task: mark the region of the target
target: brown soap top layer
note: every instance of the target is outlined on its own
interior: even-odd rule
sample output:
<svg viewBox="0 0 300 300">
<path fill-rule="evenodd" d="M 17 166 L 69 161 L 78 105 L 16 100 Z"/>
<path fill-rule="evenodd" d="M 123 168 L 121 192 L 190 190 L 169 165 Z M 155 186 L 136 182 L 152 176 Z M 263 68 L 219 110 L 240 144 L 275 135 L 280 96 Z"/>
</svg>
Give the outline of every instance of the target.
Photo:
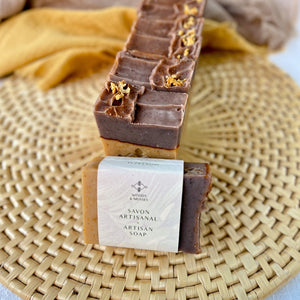
<svg viewBox="0 0 300 300">
<path fill-rule="evenodd" d="M 163 59 L 165 60 L 160 60 L 156 67 L 153 70 L 150 77 L 150 83 L 152 88 L 163 91 L 167 89 L 174 92 L 188 93 L 190 88 L 194 72 L 195 66 L 195 61 L 191 59 L 178 60 L 176 59 Z"/>
<path fill-rule="evenodd" d="M 132 30 L 139 34 L 143 35 L 154 36 L 163 38 L 167 38 L 171 35 L 171 31 L 174 26 L 174 22 L 173 21 L 163 20 L 150 20 L 144 17 L 139 17 L 141 18 L 138 18 Z"/>
<path fill-rule="evenodd" d="M 173 3 L 168 5 L 166 5 L 150 3 L 148 3 L 152 1 L 144 1 L 140 7 L 139 11 L 138 12 L 138 17 L 143 17 L 149 19 L 158 19 L 173 20 L 177 18 L 179 13 L 178 9 Z"/>
<path fill-rule="evenodd" d="M 128 53 L 124 51 L 121 51 L 117 54 L 116 59 L 108 78 L 109 81 L 117 81 L 124 80 L 128 83 L 137 86 L 141 86 L 150 87 L 150 77 L 153 70 L 157 66 L 157 61 L 152 61 L 139 58 L 133 57 Z"/>
<path fill-rule="evenodd" d="M 130 38 L 125 46 L 125 50 L 129 52 L 132 56 L 154 60 L 163 58 L 168 56 L 169 52 L 169 47 L 171 38 L 167 38 L 155 36 L 151 36 L 142 34 L 134 33 Z"/>
<path fill-rule="evenodd" d="M 104 112 L 107 116 L 113 117 L 120 118 L 129 122 L 133 122 L 135 118 L 136 103 L 138 96 L 143 94 L 146 88 L 142 87 L 136 87 L 129 84 L 123 80 L 116 82 L 107 82 L 106 86 L 101 95 L 102 101 L 99 102 L 98 110 Z"/>
<path fill-rule="evenodd" d="M 175 21 L 155 19 L 154 20 L 144 17 L 138 18 L 132 29 L 131 34 L 125 46 L 125 51 L 136 57 L 154 60 L 168 58 L 173 58 L 182 59 L 186 57 L 189 58 L 197 59 L 200 53 L 201 45 L 201 35 L 203 24 L 203 19 L 190 15 L 180 14 Z"/>
<path fill-rule="evenodd" d="M 179 250 L 190 253 L 198 253 L 201 251 L 200 244 L 200 219 L 206 198 L 211 188 L 211 176 L 208 164 L 200 163 L 184 163 L 184 177 L 181 216 L 179 243 Z M 93 160 L 84 167 L 82 172 L 83 194 L 83 230 L 85 243 L 98 244 L 97 204 L 97 171 L 99 163 L 103 158 L 98 157 Z"/>
<path fill-rule="evenodd" d="M 108 139 L 135 144 L 166 149 L 176 149 L 179 145 L 183 121 L 187 103 L 187 95 L 190 90 L 196 64 L 201 48 L 201 34 L 203 23 L 202 15 L 205 1 L 143 0 L 140 6 L 137 20 L 133 26 L 123 51 L 119 52 L 108 78 L 108 84 L 118 85 L 121 81 L 133 91 L 120 99 L 115 99 L 110 89 L 104 89 L 95 105 L 94 113 L 101 137 Z"/>
<path fill-rule="evenodd" d="M 94 112 L 98 127 L 101 127 L 101 136 L 108 139 L 112 139 L 159 148 L 170 149 L 177 149 L 180 138 L 181 131 L 188 95 L 184 93 L 167 93 L 146 88 L 142 89 L 139 87 L 128 85 L 132 91 L 130 95 L 123 98 L 116 102 L 108 83 L 102 92 L 95 106 Z M 113 111 L 112 114 L 107 111 Z"/>
<path fill-rule="evenodd" d="M 152 0 L 144 0 L 141 5 L 138 12 L 138 17 L 142 16 L 151 19 L 158 19 L 173 20 L 177 18 L 181 14 L 188 15 L 192 15 L 196 17 L 202 17 L 204 11 L 206 0 L 191 0 L 183 1 L 173 0 L 175 1 L 169 0 L 162 0 L 158 1 Z"/>
<path fill-rule="evenodd" d="M 176 4 L 181 2 L 183 0 L 147 0 L 143 2 L 146 4 L 154 4 L 167 5 L 171 5 Z"/>
<path fill-rule="evenodd" d="M 172 58 L 182 59 L 187 58 L 195 60 L 199 57 L 201 48 L 201 40 L 202 42 L 201 34 L 203 27 L 204 20 L 201 18 L 196 18 L 193 16 L 183 16 L 177 24 L 176 29 L 176 33 L 173 37 L 171 43 L 169 52 L 170 52 Z"/>
<path fill-rule="evenodd" d="M 176 6 L 178 10 L 182 12 L 186 15 L 191 15 L 197 17 L 202 17 L 205 7 L 206 1 L 204 0 L 190 0 L 186 1 L 180 1 Z M 184 2 L 186 3 L 183 3 Z"/>
</svg>

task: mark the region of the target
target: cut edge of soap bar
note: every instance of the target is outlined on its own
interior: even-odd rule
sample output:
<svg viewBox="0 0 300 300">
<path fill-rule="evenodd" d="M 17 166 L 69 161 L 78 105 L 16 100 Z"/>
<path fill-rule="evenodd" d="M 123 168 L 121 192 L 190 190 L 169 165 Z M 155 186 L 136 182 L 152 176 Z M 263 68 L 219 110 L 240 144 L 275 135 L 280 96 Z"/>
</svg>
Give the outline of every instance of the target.
<svg viewBox="0 0 300 300">
<path fill-rule="evenodd" d="M 97 182 L 98 164 L 102 161 L 103 157 L 97 157 L 82 168 L 82 190 L 83 200 L 82 198 L 83 206 L 83 230 L 84 242 L 87 244 L 99 244 L 98 235 L 97 199 Z M 201 198 L 200 199 L 196 198 L 192 199 L 186 199 L 185 192 L 182 199 L 181 225 L 187 222 L 182 217 L 184 217 L 183 209 L 185 206 L 186 212 L 190 212 L 191 210 L 196 211 L 195 223 L 188 226 L 180 226 L 179 247 L 179 251 L 181 251 L 196 254 L 201 252 L 200 243 L 200 227 L 199 225 L 201 213 L 203 209 L 206 198 L 211 188 L 211 176 L 208 164 L 201 164 L 205 166 L 205 171 L 202 175 L 206 180 L 203 185 L 202 191 L 196 196 Z M 188 175 L 184 174 L 184 183 L 183 190 L 185 189 L 185 185 L 189 180 L 189 176 L 192 176 L 193 174 Z M 192 165 L 192 163 L 185 163 L 185 167 L 188 165 Z"/>
</svg>

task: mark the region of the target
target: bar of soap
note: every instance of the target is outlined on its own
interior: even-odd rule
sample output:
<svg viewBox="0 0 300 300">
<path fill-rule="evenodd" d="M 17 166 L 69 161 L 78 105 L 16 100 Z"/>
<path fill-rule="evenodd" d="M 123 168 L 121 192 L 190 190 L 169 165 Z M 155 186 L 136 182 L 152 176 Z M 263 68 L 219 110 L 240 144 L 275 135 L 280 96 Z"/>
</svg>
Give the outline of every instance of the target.
<svg viewBox="0 0 300 300">
<path fill-rule="evenodd" d="M 201 47 L 203 20 L 202 16 L 205 5 L 205 0 L 143 0 L 138 10 L 137 19 L 133 27 L 123 50 L 118 53 L 114 64 L 108 76 L 106 84 L 94 106 L 94 114 L 106 155 L 115 156 L 125 156 L 132 155 L 146 157 L 169 158 L 176 158 L 183 126 L 187 113 L 188 97 Z M 122 113 L 112 113 L 117 111 Z"/>
<path fill-rule="evenodd" d="M 151 147 L 169 149 L 171 150 L 177 147 L 177 142 L 180 138 L 182 124 L 188 95 L 185 93 L 165 93 L 161 91 L 139 88 L 128 84 L 126 87 L 130 89 L 131 93 L 128 97 L 124 97 L 121 102 L 116 101 L 109 87 L 110 81 L 107 87 L 103 91 L 95 106 L 95 113 L 97 124 L 101 129 L 101 136 L 108 139 L 121 140 L 129 143 L 140 144 Z"/>
<path fill-rule="evenodd" d="M 200 243 L 200 225 L 201 211 L 203 210 L 206 198 L 211 188 L 211 175 L 209 169 L 209 165 L 204 163 L 184 163 L 184 178 L 180 227 L 179 246 L 179 250 L 184 252 L 197 254 L 201 252 Z M 83 231 L 85 243 L 92 244 L 98 244 L 98 229 L 97 206 L 97 172 L 99 163 L 103 158 L 99 157 L 94 159 L 83 168 L 82 173 L 83 195 Z"/>
</svg>

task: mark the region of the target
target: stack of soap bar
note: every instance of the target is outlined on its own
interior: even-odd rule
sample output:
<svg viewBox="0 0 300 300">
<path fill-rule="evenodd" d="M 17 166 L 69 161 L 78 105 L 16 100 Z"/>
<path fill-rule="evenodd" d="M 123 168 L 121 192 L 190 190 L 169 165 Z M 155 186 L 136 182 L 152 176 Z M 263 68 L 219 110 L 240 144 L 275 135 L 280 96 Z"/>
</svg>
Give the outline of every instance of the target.
<svg viewBox="0 0 300 300">
<path fill-rule="evenodd" d="M 180 227 L 179 246 L 179 250 L 190 253 L 198 253 L 201 251 L 200 244 L 200 219 L 206 198 L 211 188 L 211 176 L 208 164 L 200 163 L 184 163 L 184 177 Z M 82 175 L 83 191 L 83 230 L 85 243 L 94 244 L 99 244 L 98 235 L 97 199 L 97 174 L 98 166 L 102 158 L 96 158 L 84 167 Z"/>
<path fill-rule="evenodd" d="M 187 106 L 188 98 L 197 61 L 200 54 L 201 44 L 201 34 L 203 23 L 202 16 L 206 0 L 143 0 L 138 10 L 138 16 L 123 51 L 119 52 L 112 69 L 109 74 L 104 88 L 96 102 L 94 109 L 94 113 L 106 155 L 118 156 L 116 155 L 126 156 L 130 155 L 163 158 L 176 158 L 177 150 L 180 143 L 180 138 Z"/>
</svg>

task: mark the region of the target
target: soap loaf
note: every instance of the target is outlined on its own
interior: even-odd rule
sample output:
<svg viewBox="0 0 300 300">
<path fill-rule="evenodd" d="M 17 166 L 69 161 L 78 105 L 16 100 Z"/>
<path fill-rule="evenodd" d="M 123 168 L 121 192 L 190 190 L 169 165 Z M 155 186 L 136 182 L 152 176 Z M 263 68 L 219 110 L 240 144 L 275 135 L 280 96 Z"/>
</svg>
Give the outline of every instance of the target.
<svg viewBox="0 0 300 300">
<path fill-rule="evenodd" d="M 200 253 L 200 225 L 201 211 L 203 210 L 206 198 L 211 188 L 211 176 L 208 164 L 202 163 L 184 163 L 183 191 L 182 200 L 180 225 L 179 246 L 179 250 L 190 253 Z M 93 160 L 84 167 L 82 171 L 83 197 L 83 231 L 85 243 L 92 244 L 99 244 L 98 235 L 97 197 L 97 174 L 98 166 L 102 159 L 101 156 Z"/>
<path fill-rule="evenodd" d="M 202 16 L 205 4 L 205 0 L 185 1 L 163 0 L 143 0 L 139 8 L 136 21 L 133 27 L 123 50 L 117 54 L 114 64 L 108 76 L 107 81 L 94 107 L 94 114 L 106 155 L 139 156 L 165 158 L 176 158 L 178 148 L 184 120 L 186 113 L 189 94 L 197 61 L 200 54 L 201 44 L 201 34 L 203 23 Z"/>
</svg>

